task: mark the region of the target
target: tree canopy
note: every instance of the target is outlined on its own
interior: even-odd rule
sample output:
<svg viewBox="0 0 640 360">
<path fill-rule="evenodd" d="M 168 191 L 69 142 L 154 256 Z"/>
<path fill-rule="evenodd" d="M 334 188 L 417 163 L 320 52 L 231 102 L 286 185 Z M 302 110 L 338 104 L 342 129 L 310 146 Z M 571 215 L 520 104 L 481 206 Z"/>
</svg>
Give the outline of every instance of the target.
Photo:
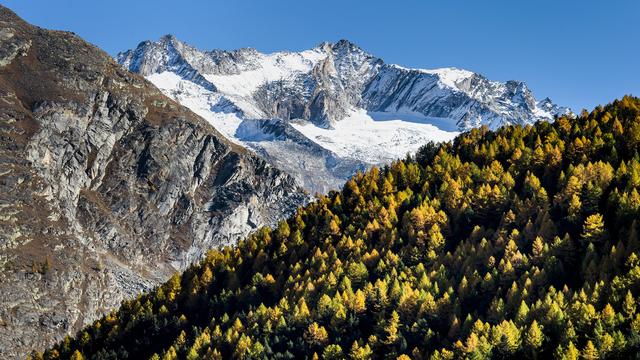
<svg viewBox="0 0 640 360">
<path fill-rule="evenodd" d="M 629 358 L 640 352 L 640 313 L 636 303 L 640 294 L 640 99 L 627 97 L 576 117 L 560 117 L 553 123 L 504 127 L 494 132 L 481 128 L 462 134 L 450 143 L 425 145 L 416 155 L 354 176 L 341 191 L 322 196 L 274 228 L 262 228 L 234 247 L 210 251 L 204 260 L 150 292 L 123 303 L 122 307 L 41 354 L 33 352 L 32 359 L 223 359 L 231 358 L 264 359 L 420 359 L 487 358 L 572 359 Z"/>
</svg>

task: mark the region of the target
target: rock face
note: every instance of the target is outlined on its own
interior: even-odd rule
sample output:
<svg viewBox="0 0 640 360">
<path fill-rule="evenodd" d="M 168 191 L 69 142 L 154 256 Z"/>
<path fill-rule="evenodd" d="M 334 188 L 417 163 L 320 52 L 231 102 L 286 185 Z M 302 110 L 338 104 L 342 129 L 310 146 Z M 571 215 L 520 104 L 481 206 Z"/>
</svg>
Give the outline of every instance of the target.
<svg viewBox="0 0 640 360">
<path fill-rule="evenodd" d="M 168 35 L 155 42 L 145 41 L 136 48 L 119 54 L 116 60 L 126 68 L 147 77 L 165 93 L 204 117 L 230 139 L 255 150 L 265 158 L 300 179 L 309 190 L 322 192 L 338 186 L 357 170 L 404 156 L 428 140 L 440 141 L 450 139 L 458 132 L 484 125 L 494 128 L 510 124 L 527 124 L 542 120 L 553 120 L 554 116 L 570 113 L 569 109 L 558 106 L 548 99 L 538 102 L 523 81 L 495 82 L 473 72 L 452 68 L 430 70 L 405 68 L 388 64 L 344 39 L 334 43 L 323 43 L 312 49 L 300 52 L 281 52 L 265 55 L 253 49 L 200 51 Z M 282 136 L 275 138 L 267 131 L 260 135 L 255 131 L 247 138 L 243 122 L 273 118 L 290 123 L 311 146 L 302 146 L 299 137 Z M 291 149 L 296 149 L 296 158 L 291 158 Z M 316 147 L 322 148 L 326 152 L 317 152 Z"/>
<path fill-rule="evenodd" d="M 489 80 L 479 74 L 455 68 L 446 68 L 430 70 L 405 68 L 385 63 L 347 40 L 341 40 L 336 43 L 323 43 L 310 50 L 299 52 L 283 52 L 264 55 L 251 48 L 229 51 L 218 50 L 203 52 L 180 41 L 170 34 L 156 42 L 144 41 L 136 49 L 119 53 L 116 60 L 130 70 L 145 76 L 170 72 L 212 91 L 220 93 L 237 105 L 245 117 L 258 118 L 306 119 L 320 126 L 329 127 L 348 116 L 348 111 L 358 107 L 370 111 L 417 113 L 427 117 L 453 119 L 460 130 L 468 130 L 479 125 L 488 125 L 493 128 L 510 124 L 526 124 L 541 120 L 552 120 L 554 116 L 569 113 L 570 109 L 553 104 L 548 98 L 538 103 L 523 81 L 508 81 L 504 83 Z"/>
<path fill-rule="evenodd" d="M 548 97 L 542 102 L 537 102 L 525 83 L 521 81 L 508 81 L 504 83 L 491 81 L 480 75 L 469 71 L 451 68 L 430 70 L 408 69 L 393 65 L 389 65 L 382 68 L 366 87 L 362 97 L 362 105 L 370 111 L 419 113 L 429 117 L 455 119 L 456 126 L 463 131 L 484 125 L 492 129 L 511 124 L 531 124 L 541 120 L 552 120 L 556 116 L 570 113 L 569 109 L 553 104 Z"/>
<path fill-rule="evenodd" d="M 306 185 L 310 191 L 325 192 L 329 190 L 337 189 L 343 184 L 343 179 L 349 179 L 357 170 L 365 171 L 369 164 L 346 156 L 341 156 L 323 147 L 316 142 L 310 139 L 293 126 L 291 122 L 280 119 L 261 119 L 251 120 L 247 119 L 241 122 L 236 131 L 236 139 L 241 139 L 243 145 L 250 148 L 267 161 L 282 169 L 288 169 L 291 176 L 295 177 L 298 182 Z"/>
<path fill-rule="evenodd" d="M 308 199 L 294 179 L 237 145 L 228 141 L 209 124 L 191 111 L 165 96 L 144 78 L 126 71 L 106 54 L 70 33 L 40 29 L 27 24 L 9 10 L 0 6 L 0 359 L 23 358 L 28 351 L 48 345 L 118 305 L 123 298 L 132 296 L 159 283 L 198 259 L 209 248 L 232 243 L 257 227 L 275 223 Z M 185 65 L 176 71 L 196 82 L 199 78 L 195 70 Z"/>
</svg>

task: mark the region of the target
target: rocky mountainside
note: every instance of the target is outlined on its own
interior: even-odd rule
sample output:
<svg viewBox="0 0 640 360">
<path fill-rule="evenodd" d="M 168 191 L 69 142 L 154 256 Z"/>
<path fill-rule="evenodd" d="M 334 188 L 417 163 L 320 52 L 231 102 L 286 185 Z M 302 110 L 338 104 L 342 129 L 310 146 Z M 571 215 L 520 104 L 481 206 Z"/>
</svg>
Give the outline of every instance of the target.
<svg viewBox="0 0 640 360">
<path fill-rule="evenodd" d="M 22 358 L 31 349 L 43 347 L 78 329 L 129 297 L 168 279 L 174 272 L 183 270 L 209 248 L 232 243 L 257 227 L 276 222 L 308 199 L 294 179 L 243 148 L 227 140 L 208 123 L 191 111 L 165 96 L 144 78 L 126 71 L 105 53 L 83 41 L 72 33 L 40 29 L 26 23 L 9 10 L 0 5 L 0 359 Z M 197 72 L 185 66 L 179 73 L 198 82 Z"/>
<path fill-rule="evenodd" d="M 137 48 L 119 54 L 116 60 L 126 68 L 145 76 L 166 94 L 203 116 L 230 139 L 254 150 L 301 180 L 309 190 L 324 192 L 339 185 L 357 170 L 403 156 L 428 140 L 449 140 L 459 132 L 483 125 L 495 128 L 509 124 L 527 124 L 542 120 L 551 120 L 557 115 L 569 113 L 569 109 L 557 105 L 548 99 L 538 101 L 522 81 L 495 82 L 469 71 L 452 68 L 431 70 L 411 69 L 389 64 L 345 40 L 334 43 L 323 43 L 312 49 L 300 52 L 282 52 L 263 54 L 253 49 L 201 51 L 168 35 L 155 42 L 144 41 Z M 245 130 L 239 130 L 242 122 L 276 118 L 291 124 L 312 146 L 302 147 L 298 138 L 274 137 L 268 132 L 255 132 L 247 139 Z M 322 155 L 315 150 L 316 145 L 329 152 Z M 261 125 L 251 124 L 249 128 L 260 129 Z M 290 155 L 294 148 L 297 155 L 293 160 Z"/>
<path fill-rule="evenodd" d="M 32 359 L 55 360 L 62 358 L 84 359 L 431 359 L 524 359 L 638 359 L 640 344 L 640 99 L 628 96 L 575 117 L 560 117 L 553 123 L 506 127 L 493 131 L 477 128 L 458 136 L 453 142 L 426 145 L 410 158 L 353 176 L 342 189 L 319 198 L 273 229 L 260 229 L 232 249 L 210 251 L 204 260 L 155 290 L 125 302 L 120 309 Z"/>
</svg>

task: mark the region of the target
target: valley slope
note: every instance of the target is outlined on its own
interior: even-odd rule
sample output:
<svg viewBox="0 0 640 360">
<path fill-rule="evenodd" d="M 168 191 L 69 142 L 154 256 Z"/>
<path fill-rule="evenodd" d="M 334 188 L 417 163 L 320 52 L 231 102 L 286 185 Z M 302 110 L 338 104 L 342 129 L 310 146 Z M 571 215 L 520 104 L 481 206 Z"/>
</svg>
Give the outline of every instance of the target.
<svg viewBox="0 0 640 360">
<path fill-rule="evenodd" d="M 126 71 L 109 56 L 71 33 L 41 29 L 27 24 L 8 9 L 0 7 L 0 359 L 22 358 L 31 349 L 44 347 L 90 322 L 121 302 L 169 278 L 174 272 L 183 270 L 210 248 L 236 242 L 258 227 L 276 222 L 309 199 L 292 178 L 224 137 L 202 118 L 165 96 L 144 78 Z"/>
<path fill-rule="evenodd" d="M 460 135 L 451 143 L 427 144 L 414 156 L 355 176 L 340 190 L 328 193 L 273 228 L 262 228 L 235 246 L 209 251 L 205 260 L 150 292 L 123 304 L 121 308 L 36 358 L 54 359 L 58 356 L 97 359 L 431 359 L 635 359 L 640 349 L 640 98 L 626 97 L 576 117 L 559 117 L 554 123 L 540 122 L 532 126 L 507 126 L 494 131 L 475 129 Z"/>
</svg>

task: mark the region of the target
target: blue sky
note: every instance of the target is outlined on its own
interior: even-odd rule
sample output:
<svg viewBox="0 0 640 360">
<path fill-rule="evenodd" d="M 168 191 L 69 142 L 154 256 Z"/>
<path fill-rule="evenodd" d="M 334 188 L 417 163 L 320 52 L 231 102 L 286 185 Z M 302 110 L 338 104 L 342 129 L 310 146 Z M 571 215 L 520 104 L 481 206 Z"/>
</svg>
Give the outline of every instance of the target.
<svg viewBox="0 0 640 360">
<path fill-rule="evenodd" d="M 568 105 L 576 110 L 606 103 L 625 94 L 640 96 L 640 20 L 640 0 L 591 1 L 557 0 L 553 1 L 451 0 L 426 1 L 410 0 L 379 1 L 321 0 L 309 1 L 297 0 L 157 1 L 115 0 L 106 1 L 66 0 L 0 0 L 28 21 L 42 27 L 73 31 L 113 55 L 119 51 L 134 47 L 142 40 L 159 38 L 163 34 L 171 33 L 200 49 L 253 47 L 266 52 L 281 50 L 300 50 L 312 47 L 322 41 L 336 41 L 345 37 L 389 63 L 395 63 L 410 67 L 431 68 L 453 66 L 475 71 L 495 80 L 525 80 L 539 99 L 548 96 L 561 105 Z"/>
</svg>

